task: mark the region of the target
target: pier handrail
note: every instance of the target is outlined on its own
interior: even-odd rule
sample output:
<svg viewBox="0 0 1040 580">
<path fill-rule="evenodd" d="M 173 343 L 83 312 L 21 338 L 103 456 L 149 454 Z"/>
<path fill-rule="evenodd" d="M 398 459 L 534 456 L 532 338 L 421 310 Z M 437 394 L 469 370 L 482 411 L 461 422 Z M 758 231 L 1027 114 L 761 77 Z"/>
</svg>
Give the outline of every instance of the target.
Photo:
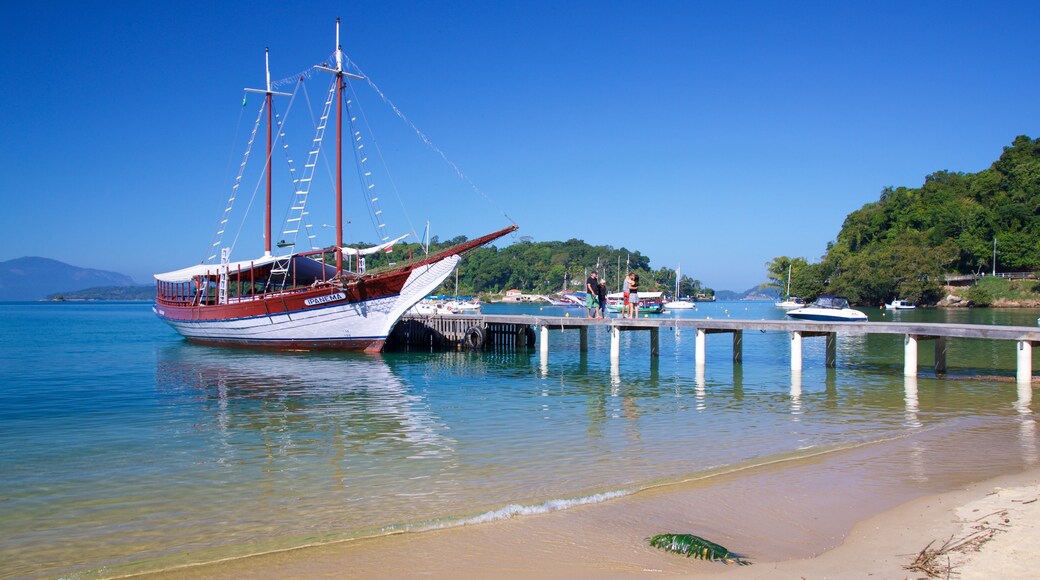
<svg viewBox="0 0 1040 580">
<path fill-rule="evenodd" d="M 1016 380 L 1020 385 L 1032 383 L 1032 350 L 1040 341 L 1040 327 L 916 322 L 853 322 L 785 320 L 644 318 L 640 319 L 594 318 L 559 316 L 484 314 L 470 318 L 473 323 L 496 324 L 518 328 L 534 326 L 540 329 L 540 348 L 543 365 L 547 364 L 550 330 L 579 329 L 580 349 L 584 352 L 588 347 L 588 328 L 596 326 L 608 327 L 611 332 L 611 365 L 617 364 L 620 350 L 620 332 L 646 330 L 650 335 L 650 357 L 658 356 L 659 332 L 663 328 L 696 330 L 695 358 L 698 368 L 705 363 L 705 338 L 707 334 L 728 333 L 733 336 L 733 362 L 741 362 L 744 331 L 785 332 L 791 334 L 791 368 L 800 372 L 802 355 L 801 341 L 803 337 L 826 336 L 826 366 L 833 367 L 836 363 L 836 337 L 875 334 L 903 335 L 904 339 L 904 375 L 916 377 L 918 366 L 918 344 L 920 340 L 934 341 L 936 373 L 946 371 L 946 338 L 955 338 L 1016 341 Z"/>
<path fill-rule="evenodd" d="M 706 330 L 732 331 L 736 330 L 823 333 L 834 332 L 847 335 L 888 334 L 1008 340 L 1040 341 L 1040 327 L 946 323 L 904 322 L 822 322 L 791 320 L 712 319 L 677 319 L 647 318 L 633 319 L 595 318 L 525 315 L 492 315 L 482 315 L 487 322 L 516 323 L 555 328 L 577 328 L 591 326 L 617 326 L 625 328 L 694 328 Z"/>
</svg>

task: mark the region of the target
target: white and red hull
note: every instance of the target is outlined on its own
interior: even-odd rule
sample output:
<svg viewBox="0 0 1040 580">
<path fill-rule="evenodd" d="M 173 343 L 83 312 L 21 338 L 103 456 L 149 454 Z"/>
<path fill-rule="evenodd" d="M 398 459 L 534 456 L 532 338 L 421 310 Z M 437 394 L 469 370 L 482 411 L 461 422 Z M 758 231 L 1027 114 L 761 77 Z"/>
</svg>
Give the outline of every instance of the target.
<svg viewBox="0 0 1040 580">
<path fill-rule="evenodd" d="M 439 286 L 452 272 L 460 260 L 459 255 L 452 255 L 431 263 L 417 266 L 407 272 L 367 281 L 367 286 L 334 287 L 282 293 L 220 305 L 181 306 L 158 303 L 152 308 L 160 319 L 169 324 L 188 340 L 201 343 L 230 346 L 264 347 L 291 350 L 362 350 L 378 352 L 395 324 L 406 311 Z"/>
</svg>

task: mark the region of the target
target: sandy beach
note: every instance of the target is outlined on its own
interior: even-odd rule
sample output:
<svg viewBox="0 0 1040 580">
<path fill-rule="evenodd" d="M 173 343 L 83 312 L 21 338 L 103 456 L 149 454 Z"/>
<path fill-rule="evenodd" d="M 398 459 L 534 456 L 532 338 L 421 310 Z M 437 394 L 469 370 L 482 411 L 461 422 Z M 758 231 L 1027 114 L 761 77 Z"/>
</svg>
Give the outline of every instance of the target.
<svg viewBox="0 0 1040 580">
<path fill-rule="evenodd" d="M 961 490 L 916 499 L 857 524 L 840 546 L 813 558 L 763 564 L 727 571 L 723 577 L 742 578 L 910 578 L 949 577 L 965 579 L 1014 578 L 1035 578 L 1040 561 L 1040 500 L 1040 470 L 1032 469 L 1026 472 L 972 484 Z"/>
<path fill-rule="evenodd" d="M 748 578 L 926 578 L 925 569 L 952 571 L 959 578 L 1027 578 L 1040 566 L 1040 500 L 1040 468 L 1027 465 L 989 465 L 973 452 L 941 458 L 932 466 L 912 456 L 920 441 L 891 442 L 740 470 L 697 481 L 668 485 L 595 505 L 486 523 L 299 549 L 166 572 L 165 578 L 238 578 L 506 577 L 669 577 L 714 576 Z M 753 563 L 743 567 L 687 558 L 648 547 L 646 537 L 664 532 L 693 533 L 723 545 Z M 947 443 L 976 450 L 988 444 L 975 433 L 963 433 Z M 947 548 L 917 569 L 909 569 L 925 548 L 938 549 Z M 958 439 L 974 438 L 974 446 Z"/>
</svg>

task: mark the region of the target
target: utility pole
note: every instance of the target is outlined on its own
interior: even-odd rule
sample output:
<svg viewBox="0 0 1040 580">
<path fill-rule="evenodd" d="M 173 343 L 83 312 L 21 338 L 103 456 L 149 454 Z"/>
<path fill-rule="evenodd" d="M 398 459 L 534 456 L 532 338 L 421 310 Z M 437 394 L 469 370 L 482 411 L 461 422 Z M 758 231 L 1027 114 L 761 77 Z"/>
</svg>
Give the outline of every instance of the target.
<svg viewBox="0 0 1040 580">
<path fill-rule="evenodd" d="M 996 237 L 994 237 L 993 244 L 993 264 L 992 273 L 995 278 L 996 275 L 996 253 L 997 241 Z"/>
</svg>

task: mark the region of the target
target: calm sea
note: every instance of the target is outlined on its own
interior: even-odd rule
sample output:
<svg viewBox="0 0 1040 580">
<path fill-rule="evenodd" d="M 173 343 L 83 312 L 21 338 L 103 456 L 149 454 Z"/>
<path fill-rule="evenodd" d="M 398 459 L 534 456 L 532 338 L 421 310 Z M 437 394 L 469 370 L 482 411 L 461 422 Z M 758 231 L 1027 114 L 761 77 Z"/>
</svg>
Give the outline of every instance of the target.
<svg viewBox="0 0 1040 580">
<path fill-rule="evenodd" d="M 1022 444 L 998 451 L 1023 466 L 1037 461 L 1031 390 L 993 377 L 1014 377 L 1015 351 L 1011 342 L 950 340 L 948 376 L 939 380 L 929 371 L 927 342 L 921 348 L 922 375 L 914 382 L 902 378 L 902 341 L 900 336 L 838 337 L 838 369 L 824 369 L 824 339 L 805 339 L 801 377 L 789 371 L 789 339 L 784 333 L 744 333 L 744 365 L 733 367 L 729 335 L 709 335 L 705 372 L 695 373 L 693 332 L 661 331 L 660 358 L 649 358 L 647 333 L 623 333 L 618 373 L 611 372 L 607 329 L 591 329 L 587 354 L 580 353 L 577 332 L 551 332 L 551 354 L 543 364 L 537 350 L 468 353 L 308 354 L 232 350 L 190 345 L 159 321 L 144 303 L 0 303 L 0 577 L 108 576 L 404 530 L 451 526 L 604 501 L 651 486 L 696 477 L 728 466 L 756 464 L 936 429 L 1013 428 Z M 871 318 L 1035 326 L 1037 310 L 869 311 Z M 696 310 L 663 317 L 781 319 L 784 314 L 770 303 L 701 303 Z M 582 316 L 584 310 L 486 304 L 485 312 Z"/>
</svg>

